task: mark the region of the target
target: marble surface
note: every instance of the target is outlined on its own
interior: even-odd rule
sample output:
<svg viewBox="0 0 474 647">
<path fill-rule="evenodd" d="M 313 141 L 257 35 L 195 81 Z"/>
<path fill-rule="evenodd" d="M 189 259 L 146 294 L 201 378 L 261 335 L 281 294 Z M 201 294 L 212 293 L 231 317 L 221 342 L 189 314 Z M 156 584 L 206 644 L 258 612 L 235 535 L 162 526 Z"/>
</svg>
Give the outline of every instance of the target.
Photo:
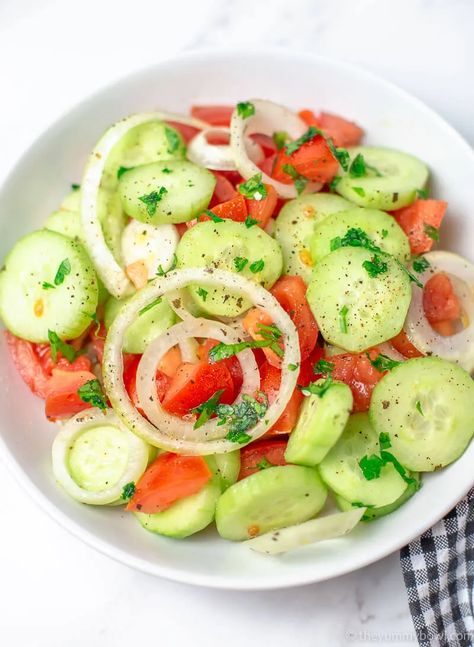
<svg viewBox="0 0 474 647">
<path fill-rule="evenodd" d="M 96 89 L 129 72 L 189 48 L 214 46 L 272 44 L 303 49 L 360 64 L 394 81 L 429 103 L 474 143 L 472 64 L 474 60 L 474 1 L 465 0 L 274 0 L 270 3 L 253 0 L 174 0 L 168 3 L 161 0 L 81 0 L 0 0 L 0 72 L 2 100 L 0 104 L 0 181 L 30 142 L 65 110 Z M 343 578 L 313 586 L 277 592 L 237 593 L 199 589 L 156 579 L 133 571 L 93 551 L 69 535 L 36 508 L 1 465 L 0 474 L 3 513 L 0 525 L 0 644 L 15 647 L 114 647 L 151 641 L 173 647 L 225 644 L 229 647 L 266 642 L 278 647 L 297 643 L 303 647 L 376 644 L 404 645 L 416 643 L 396 554 Z"/>
</svg>

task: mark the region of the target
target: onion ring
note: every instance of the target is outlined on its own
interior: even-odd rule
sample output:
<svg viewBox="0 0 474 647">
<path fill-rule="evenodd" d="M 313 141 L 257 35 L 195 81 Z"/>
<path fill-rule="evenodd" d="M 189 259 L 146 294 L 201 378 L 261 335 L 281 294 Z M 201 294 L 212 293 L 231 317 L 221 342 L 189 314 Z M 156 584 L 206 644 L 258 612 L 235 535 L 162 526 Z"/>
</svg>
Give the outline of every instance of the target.
<svg viewBox="0 0 474 647">
<path fill-rule="evenodd" d="M 211 135 L 223 135 L 230 138 L 230 129 L 223 127 L 210 127 L 200 132 L 188 143 L 187 156 L 191 162 L 212 170 L 223 171 L 235 171 L 237 167 L 234 160 L 233 150 L 229 144 L 210 144 L 207 137 Z M 261 146 L 251 138 L 246 138 L 245 145 L 248 156 L 256 165 L 263 161 L 264 157 Z"/>
</svg>

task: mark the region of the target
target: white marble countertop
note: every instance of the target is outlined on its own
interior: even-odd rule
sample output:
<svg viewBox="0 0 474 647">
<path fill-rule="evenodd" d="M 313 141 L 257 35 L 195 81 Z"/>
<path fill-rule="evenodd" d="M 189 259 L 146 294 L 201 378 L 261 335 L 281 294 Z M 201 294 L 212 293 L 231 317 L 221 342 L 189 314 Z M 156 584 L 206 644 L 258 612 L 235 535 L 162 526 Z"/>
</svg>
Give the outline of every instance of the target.
<svg viewBox="0 0 474 647">
<path fill-rule="evenodd" d="M 271 44 L 294 47 L 361 64 L 408 89 L 434 107 L 474 143 L 472 64 L 474 60 L 474 2 L 467 0 L 274 0 L 270 3 L 256 0 L 174 0 L 168 3 L 155 0 L 0 0 L 0 74 L 2 99 L 0 103 L 0 181 L 33 138 L 64 111 L 101 86 L 129 72 L 185 49 L 214 45 Z M 3 509 L 0 538 L 0 644 L 17 647 L 114 647 L 152 641 L 172 647 L 224 644 L 228 647 L 269 643 L 276 647 L 298 644 L 304 647 L 375 644 L 406 645 L 415 642 L 397 555 L 345 577 L 317 585 L 277 592 L 233 593 L 194 588 L 148 577 L 107 559 L 70 536 L 35 507 L 2 466 L 0 475 Z"/>
</svg>

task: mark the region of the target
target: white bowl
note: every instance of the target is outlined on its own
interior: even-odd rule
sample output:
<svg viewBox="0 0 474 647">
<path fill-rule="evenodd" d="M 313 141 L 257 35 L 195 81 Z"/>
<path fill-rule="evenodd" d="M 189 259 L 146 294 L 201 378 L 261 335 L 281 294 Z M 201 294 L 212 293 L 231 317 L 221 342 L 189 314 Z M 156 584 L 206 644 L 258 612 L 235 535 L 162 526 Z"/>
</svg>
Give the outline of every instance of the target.
<svg viewBox="0 0 474 647">
<path fill-rule="evenodd" d="M 2 258 L 17 238 L 30 230 L 41 227 L 47 215 L 55 209 L 72 182 L 80 182 L 85 159 L 103 130 L 117 119 L 134 112 L 157 108 L 185 112 L 192 103 L 230 103 L 254 97 L 268 98 L 296 108 L 310 107 L 339 113 L 358 122 L 367 130 L 366 143 L 394 147 L 417 155 L 428 163 L 433 174 L 433 194 L 449 201 L 448 221 L 442 230 L 442 246 L 471 257 L 474 223 L 471 217 L 474 152 L 452 128 L 422 103 L 390 84 L 356 68 L 310 55 L 278 50 L 246 51 L 215 51 L 190 53 L 137 73 L 96 94 L 59 120 L 27 151 L 9 177 L 0 194 L 0 250 Z M 30 394 L 13 367 L 2 340 L 0 351 L 1 373 L 0 406 L 2 413 L 0 446 L 7 463 L 27 491 L 53 518 L 91 546 L 120 561 L 146 572 L 183 582 L 232 589 L 271 589 L 315 582 L 346 573 L 380 559 L 410 541 L 447 513 L 473 485 L 474 444 L 452 466 L 425 478 L 422 490 L 398 511 L 375 522 L 361 525 L 351 535 L 275 558 L 257 555 L 241 545 L 221 540 L 212 529 L 186 540 L 170 540 L 144 531 L 132 516 L 117 509 L 93 508 L 74 502 L 54 483 L 50 463 L 50 447 L 56 428 L 44 420 L 42 402 Z"/>
</svg>

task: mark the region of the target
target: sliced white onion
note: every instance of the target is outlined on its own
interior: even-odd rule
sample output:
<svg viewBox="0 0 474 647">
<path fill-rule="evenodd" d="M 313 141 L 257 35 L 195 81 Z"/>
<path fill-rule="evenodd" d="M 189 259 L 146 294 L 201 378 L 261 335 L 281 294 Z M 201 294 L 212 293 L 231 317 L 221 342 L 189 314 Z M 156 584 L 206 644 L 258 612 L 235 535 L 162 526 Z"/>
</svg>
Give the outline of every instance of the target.
<svg viewBox="0 0 474 647">
<path fill-rule="evenodd" d="M 157 393 L 155 374 L 157 366 L 162 356 L 171 348 L 185 338 L 199 338 L 214 339 L 223 343 L 236 343 L 242 341 L 229 326 L 200 318 L 186 321 L 175 325 L 153 341 L 147 348 L 140 361 L 137 372 L 137 391 L 141 405 L 149 420 L 164 433 L 172 437 L 178 437 L 196 442 L 203 439 L 212 440 L 223 437 L 222 425 L 219 428 L 217 419 L 210 420 L 199 428 L 194 430 L 194 421 L 186 421 L 180 418 L 169 414 L 162 408 Z M 243 394 L 253 395 L 258 391 L 260 383 L 260 377 L 257 364 L 253 353 L 249 350 L 245 350 L 237 355 L 241 365 L 243 377 L 243 382 L 239 396 L 235 402 L 241 402 Z"/>
<path fill-rule="evenodd" d="M 255 427 L 248 432 L 251 441 L 259 438 L 278 419 L 290 398 L 296 385 L 297 372 L 289 370 L 288 366 L 300 363 L 300 355 L 298 337 L 294 324 L 275 298 L 266 290 L 258 284 L 235 273 L 221 270 L 191 268 L 171 272 L 165 277 L 158 278 L 136 294 L 121 310 L 115 319 L 108 333 L 105 345 L 103 367 L 105 389 L 116 412 L 130 429 L 154 446 L 190 455 L 204 455 L 218 453 L 227 453 L 236 449 L 236 443 L 225 438 L 228 430 L 225 424 L 220 427 L 221 437 L 212 441 L 203 437 L 196 441 L 186 440 L 178 435 L 173 436 L 157 428 L 137 411 L 130 400 L 123 383 L 123 367 L 122 348 L 125 331 L 136 318 L 140 310 L 157 298 L 171 291 L 183 288 L 190 284 L 208 285 L 212 287 L 222 287 L 239 292 L 252 301 L 254 305 L 267 311 L 273 322 L 281 330 L 284 343 L 284 353 L 280 386 L 278 393 L 264 416 Z"/>
<path fill-rule="evenodd" d="M 179 240 L 179 235 L 176 227 L 172 224 L 153 225 L 132 219 L 123 230 L 121 242 L 122 256 L 126 267 L 140 260 L 146 265 L 149 279 L 156 277 L 159 266 L 166 272 L 173 263 L 173 259 Z"/>
<path fill-rule="evenodd" d="M 272 555 L 279 554 L 317 542 L 336 538 L 347 534 L 358 524 L 366 509 L 366 507 L 337 513 L 304 522 L 300 524 L 269 532 L 244 542 L 247 547 L 257 552 Z"/>
<path fill-rule="evenodd" d="M 214 135 L 223 135 L 230 138 L 230 129 L 225 127 L 210 127 L 200 132 L 188 143 L 187 152 L 188 159 L 196 164 L 212 170 L 223 171 L 233 171 L 237 169 L 234 159 L 233 150 L 229 144 L 222 144 L 218 145 L 209 143 L 208 137 Z M 248 136 L 245 140 L 245 147 L 249 158 L 257 165 L 264 160 L 264 155 L 261 146 Z"/>
<path fill-rule="evenodd" d="M 420 351 L 425 354 L 434 355 L 447 360 L 455 362 L 471 373 L 474 369 L 474 265 L 462 257 L 454 253 L 442 251 L 434 251 L 424 255 L 431 265 L 426 271 L 417 276 L 424 285 L 434 274 L 442 272 L 451 277 L 457 295 L 461 302 L 463 312 L 468 322 L 465 328 L 451 336 L 442 336 L 432 328 L 425 315 L 423 305 L 423 290 L 412 283 L 413 296 L 404 327 L 405 331 L 410 342 Z"/>
<path fill-rule="evenodd" d="M 401 362 L 406 361 L 407 358 L 400 353 L 399 353 L 390 343 L 386 342 L 378 345 L 380 353 L 386 356 L 395 361 Z"/>
<path fill-rule="evenodd" d="M 121 421 L 112 410 L 103 411 L 99 409 L 91 409 L 79 413 L 68 421 L 61 429 L 53 441 L 52 452 L 52 465 L 55 478 L 71 497 L 80 502 L 92 505 L 103 505 L 112 504 L 119 500 L 124 486 L 139 479 L 146 469 L 149 457 L 149 445 L 130 431 Z M 74 443 L 85 431 L 98 427 L 110 426 L 114 427 L 128 446 L 128 459 L 125 471 L 119 480 L 108 489 L 100 491 L 92 491 L 84 489 L 72 478 L 69 468 L 69 452 Z"/>
<path fill-rule="evenodd" d="M 198 128 L 206 128 L 208 124 L 196 119 L 164 112 L 134 114 L 116 123 L 107 130 L 96 145 L 90 156 L 86 167 L 81 186 L 81 217 L 84 234 L 85 246 L 101 278 L 109 292 L 118 299 L 122 298 L 133 291 L 133 287 L 124 270 L 116 260 L 106 243 L 97 212 L 98 193 L 107 159 L 114 146 L 132 129 L 140 125 L 153 121 L 171 121 L 188 124 Z"/>
<path fill-rule="evenodd" d="M 285 107 L 267 100 L 255 99 L 251 100 L 256 112 L 248 118 L 242 118 L 235 109 L 232 115 L 230 129 L 231 134 L 230 143 L 233 152 L 233 156 L 237 169 L 244 178 L 248 179 L 258 173 L 262 173 L 262 181 L 273 186 L 281 198 L 290 199 L 297 197 L 297 192 L 294 184 L 285 184 L 274 179 L 261 171 L 255 163 L 249 157 L 246 144 L 249 136 L 256 133 L 265 134 L 271 138 L 276 131 L 285 131 L 293 139 L 298 139 L 307 131 L 308 127 L 300 117 Z M 312 193 L 318 191 L 323 185 L 319 183 L 308 182 L 305 189 L 304 193 Z"/>
<path fill-rule="evenodd" d="M 192 336 L 187 338 L 181 339 L 178 343 L 181 355 L 182 361 L 188 363 L 196 363 L 198 360 L 198 342 Z"/>
</svg>

